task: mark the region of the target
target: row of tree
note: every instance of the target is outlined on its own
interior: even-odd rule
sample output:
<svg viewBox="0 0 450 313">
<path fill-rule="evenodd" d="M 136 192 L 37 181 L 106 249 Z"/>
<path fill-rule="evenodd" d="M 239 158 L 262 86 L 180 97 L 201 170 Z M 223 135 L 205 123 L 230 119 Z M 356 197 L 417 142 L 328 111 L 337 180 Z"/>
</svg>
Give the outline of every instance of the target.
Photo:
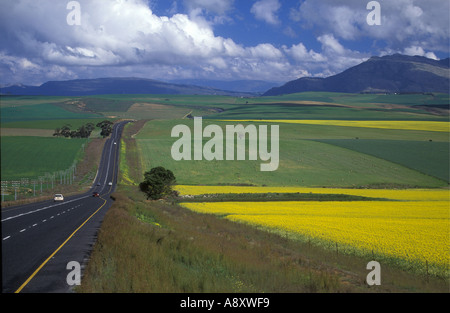
<svg viewBox="0 0 450 313">
<path fill-rule="evenodd" d="M 100 127 L 101 131 L 100 135 L 104 138 L 110 135 L 112 131 L 113 122 L 107 120 L 103 120 L 105 121 L 100 122 L 95 125 L 90 122 L 86 124 L 81 126 L 76 130 L 71 130 L 72 125 L 67 124 L 59 128 L 55 129 L 53 136 L 59 137 L 72 138 L 88 138 L 91 134 L 95 127 Z"/>
</svg>

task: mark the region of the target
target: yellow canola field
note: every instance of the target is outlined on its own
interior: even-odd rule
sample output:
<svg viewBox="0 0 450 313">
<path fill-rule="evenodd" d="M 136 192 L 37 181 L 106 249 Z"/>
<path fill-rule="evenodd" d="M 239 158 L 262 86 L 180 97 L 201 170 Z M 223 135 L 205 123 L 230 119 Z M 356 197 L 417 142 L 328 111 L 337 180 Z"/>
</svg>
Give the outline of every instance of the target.
<svg viewBox="0 0 450 313">
<path fill-rule="evenodd" d="M 373 253 L 391 258 L 398 259 L 414 264 L 420 263 L 423 271 L 426 261 L 430 265 L 430 272 L 444 273 L 448 271 L 450 244 L 449 225 L 449 201 L 364 201 L 346 202 L 324 201 L 275 201 L 273 202 L 242 202 L 182 203 L 185 207 L 196 212 L 223 215 L 229 220 L 246 223 L 282 233 L 290 232 L 300 235 L 304 238 L 310 238 L 324 242 L 338 243 L 340 249 L 355 249 L 364 254 Z"/>
<path fill-rule="evenodd" d="M 450 262 L 450 191 L 446 189 L 412 189 L 398 190 L 285 187 L 215 186 L 175 186 L 182 195 L 194 195 L 224 193 L 306 193 L 344 194 L 391 199 L 395 201 L 282 201 L 260 202 L 224 202 L 182 203 L 187 208 L 197 212 L 221 215 L 232 221 L 242 222 L 280 233 L 290 233 L 322 243 L 338 243 L 339 251 L 347 250 L 361 254 L 369 254 L 373 253 L 408 264 L 408 269 L 413 263 L 415 268 L 424 273 L 427 262 L 431 273 L 447 276 Z"/>
<path fill-rule="evenodd" d="M 325 194 L 343 194 L 376 198 L 385 198 L 395 200 L 401 200 L 438 201 L 436 200 L 446 201 L 450 201 L 450 190 L 446 189 L 368 189 L 334 188 L 319 188 L 297 187 L 265 187 L 243 186 L 199 186 L 177 185 L 174 189 L 178 191 L 182 195 L 196 195 L 209 194 L 232 193 L 302 193 Z"/>
<path fill-rule="evenodd" d="M 281 123 L 308 124 L 313 125 L 325 125 L 336 126 L 355 127 L 378 128 L 386 129 L 409 130 L 434 131 L 443 132 L 450 132 L 450 122 L 434 121 L 376 121 L 330 120 L 225 120 L 223 121 L 244 122 Z"/>
</svg>

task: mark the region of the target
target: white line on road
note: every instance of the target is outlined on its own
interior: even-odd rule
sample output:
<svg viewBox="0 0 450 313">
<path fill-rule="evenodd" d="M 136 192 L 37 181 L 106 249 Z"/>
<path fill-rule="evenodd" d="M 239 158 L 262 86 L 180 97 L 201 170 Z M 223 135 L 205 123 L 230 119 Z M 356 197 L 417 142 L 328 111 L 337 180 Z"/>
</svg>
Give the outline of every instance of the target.
<svg viewBox="0 0 450 313">
<path fill-rule="evenodd" d="M 1 222 L 2 222 L 16 218 L 23 216 L 41 211 L 58 206 L 65 204 L 83 199 L 87 198 L 90 196 L 86 196 L 82 197 L 71 200 L 61 203 L 45 207 L 35 210 L 9 217 L 1 220 Z"/>
</svg>

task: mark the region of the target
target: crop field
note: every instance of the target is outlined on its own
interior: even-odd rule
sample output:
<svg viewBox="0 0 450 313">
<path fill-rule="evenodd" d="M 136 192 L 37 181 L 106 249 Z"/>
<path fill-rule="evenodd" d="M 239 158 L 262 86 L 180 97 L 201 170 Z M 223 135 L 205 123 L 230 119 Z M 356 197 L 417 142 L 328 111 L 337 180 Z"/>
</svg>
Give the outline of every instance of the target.
<svg viewBox="0 0 450 313">
<path fill-rule="evenodd" d="M 13 185 L 18 186 L 17 200 L 30 201 L 32 197 L 39 197 L 50 192 L 51 188 L 64 183 L 64 190 L 74 189 L 78 186 L 70 186 L 74 175 L 74 165 L 81 161 L 85 153 L 84 148 L 88 146 L 89 141 L 85 139 L 76 139 L 58 138 L 53 136 L 55 129 L 68 125 L 73 131 L 89 122 L 95 124 L 107 118 L 95 112 L 71 108 L 69 104 L 74 100 L 68 97 L 12 96 L 2 96 L 0 104 L 1 114 L 1 163 L 2 201 L 11 201 L 16 199 L 13 189 Z M 82 182 L 92 175 L 92 168 L 84 169 L 80 172 L 84 172 L 78 177 L 77 184 Z M 92 131 L 91 139 L 99 137 L 100 129 Z"/>
<path fill-rule="evenodd" d="M 206 213 L 219 215 L 233 221 L 246 223 L 282 234 L 290 233 L 289 237 L 293 237 L 305 241 L 310 240 L 315 244 L 333 249 L 337 248 L 341 253 L 351 253 L 359 255 L 373 255 L 379 260 L 386 260 L 400 265 L 405 268 L 413 268 L 416 272 L 425 273 L 428 264 L 428 273 L 444 277 L 448 274 L 450 240 L 448 234 L 449 216 L 448 211 L 449 201 L 436 201 L 431 203 L 426 201 L 394 202 L 377 201 L 361 202 L 330 202 L 322 201 L 290 202 L 283 202 L 264 202 L 184 203 L 183 206 L 200 213 Z"/>
<path fill-rule="evenodd" d="M 244 193 L 287 193 L 318 194 L 343 194 L 374 198 L 386 198 L 392 200 L 429 201 L 445 201 L 450 200 L 450 191 L 447 189 L 367 189 L 345 188 L 320 188 L 298 187 L 266 187 L 244 186 L 204 186 L 178 185 L 174 188 L 182 195 L 196 195 L 219 194 L 225 194 L 229 193 L 233 194 Z"/>
<path fill-rule="evenodd" d="M 363 153 L 387 160 L 435 177 L 439 178 L 450 183 L 449 175 L 450 171 L 449 167 L 450 163 L 449 156 L 450 156 L 449 145 L 447 142 L 419 141 L 383 140 L 355 140 L 330 139 L 326 140 L 320 140 L 320 142 L 328 143 L 334 145 Z"/>
<path fill-rule="evenodd" d="M 46 173 L 51 173 L 69 168 L 81 153 L 82 145 L 86 143 L 86 139 L 69 139 L 57 138 L 35 137 L 5 136 L 1 138 L 1 155 L 2 159 L 1 166 L 1 180 L 14 180 L 22 178 L 36 179 Z"/>
<path fill-rule="evenodd" d="M 5 107 L 1 109 L 1 122 L 2 124 L 10 122 L 25 121 L 45 120 L 58 119 L 84 119 L 88 117 L 99 118 L 99 114 L 83 113 L 78 113 L 70 112 L 51 103 L 44 103 L 40 104 L 21 106 L 13 106 Z"/>
<path fill-rule="evenodd" d="M 388 129 L 411 130 L 425 131 L 450 132 L 450 122 L 428 121 L 364 121 L 324 120 L 228 120 L 231 122 L 245 122 L 243 121 L 251 122 L 251 121 L 255 122 L 282 123 L 307 124 L 318 125 L 327 125 L 349 127 L 356 127 L 375 128 Z"/>
<path fill-rule="evenodd" d="M 139 148 L 143 167 L 149 168 L 161 165 L 175 171 L 178 184 L 225 185 L 235 184 L 245 185 L 332 187 L 402 186 L 407 187 L 440 187 L 447 186 L 447 182 L 438 177 L 430 176 L 428 172 L 423 173 L 386 159 L 364 153 L 315 140 L 331 138 L 336 139 L 350 139 L 356 141 L 355 137 L 382 140 L 398 139 L 404 144 L 399 148 L 403 154 L 417 155 L 415 162 L 419 162 L 423 152 L 415 149 L 414 143 L 410 144 L 410 139 L 423 140 L 425 144 L 446 146 L 444 145 L 448 133 L 423 131 L 364 128 L 347 127 L 326 125 L 280 124 L 280 164 L 278 170 L 273 172 L 262 172 L 258 169 L 262 161 L 258 160 L 254 161 L 216 161 L 175 161 L 171 156 L 171 146 L 177 139 L 170 136 L 171 130 L 175 125 L 184 124 L 193 129 L 193 120 L 177 120 L 173 121 L 149 121 L 135 137 Z M 423 162 L 425 167 L 435 168 L 441 174 L 446 168 L 446 162 L 432 163 Z M 448 160 L 447 149 L 436 149 L 435 154 L 438 160 Z M 202 125 L 217 124 L 223 127 L 231 123 L 215 120 L 204 120 Z"/>
<path fill-rule="evenodd" d="M 263 192 L 271 193 L 288 192 L 340 194 L 347 194 L 391 199 L 393 201 L 308 201 L 231 202 L 182 203 L 184 207 L 197 212 L 217 215 L 234 221 L 248 224 L 304 241 L 308 241 L 328 249 L 337 249 L 342 253 L 361 255 L 370 255 L 419 273 L 426 273 L 444 277 L 448 274 L 450 258 L 448 253 L 450 246 L 449 227 L 450 223 L 449 204 L 450 191 L 446 190 L 363 190 L 353 189 L 245 187 L 228 186 L 223 187 L 177 186 L 176 189 L 183 195 L 226 193 Z"/>
</svg>

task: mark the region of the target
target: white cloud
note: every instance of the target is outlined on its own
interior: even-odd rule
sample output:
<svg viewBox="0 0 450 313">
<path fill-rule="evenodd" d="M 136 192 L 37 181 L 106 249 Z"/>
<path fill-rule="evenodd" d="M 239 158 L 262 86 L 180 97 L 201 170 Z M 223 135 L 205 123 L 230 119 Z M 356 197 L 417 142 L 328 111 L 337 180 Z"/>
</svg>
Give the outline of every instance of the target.
<svg viewBox="0 0 450 313">
<path fill-rule="evenodd" d="M 289 72 L 284 53 L 274 46 L 266 43 L 248 47 L 235 43 L 232 39 L 216 36 L 210 24 L 193 15 L 177 14 L 170 16 L 158 16 L 153 13 L 144 0 L 123 0 L 102 1 L 80 0 L 82 17 L 80 26 L 67 26 L 66 17 L 69 12 L 62 1 L 40 0 L 38 7 L 34 0 L 24 0 L 19 2 L 11 1 L 7 3 L 7 11 L 14 12 L 14 17 L 4 11 L 0 15 L 0 30 L 9 35 L 0 44 L 0 49 L 7 55 L 28 59 L 37 59 L 42 66 L 46 64 L 61 69 L 69 69 L 72 77 L 78 70 L 87 76 L 96 73 L 118 73 L 122 68 L 125 74 L 132 70 L 158 79 L 167 78 L 167 73 L 176 73 L 180 75 L 201 75 L 206 68 L 208 74 L 244 76 L 250 77 L 258 73 L 259 78 L 273 79 L 272 75 L 284 76 Z M 234 1 L 217 1 L 215 5 L 224 4 L 217 10 L 222 12 L 231 6 Z M 19 67 L 18 62 L 2 67 L 27 70 Z M 55 75 L 41 71 L 44 82 L 46 77 Z M 198 0 L 190 3 L 199 5 L 208 3 Z M 240 69 L 236 71 L 236 64 L 240 64 Z"/>
<path fill-rule="evenodd" d="M 207 11 L 221 15 L 222 15 L 231 10 L 233 6 L 234 0 L 184 0 L 185 4 L 187 7 L 189 11 L 191 11 L 197 9 L 203 9 Z"/>
<path fill-rule="evenodd" d="M 42 83 L 42 78 L 44 77 L 48 80 L 75 79 L 78 76 L 72 71 L 63 66 L 55 65 L 43 65 L 23 57 L 10 56 L 4 52 L 0 52 L 0 73 L 4 81 L 6 82 L 6 78 L 9 83 L 21 83 L 26 82 L 31 85 L 38 85 Z"/>
<path fill-rule="evenodd" d="M 262 59 L 279 59 L 283 57 L 282 52 L 273 46 L 274 45 L 268 44 L 260 44 L 255 47 L 253 47 L 249 48 L 250 55 L 255 58 Z"/>
<path fill-rule="evenodd" d="M 281 6 L 278 0 L 261 0 L 254 3 L 251 9 L 251 13 L 258 19 L 262 20 L 270 24 L 279 24 L 279 20 L 277 15 L 277 11 L 279 10 Z"/>
<path fill-rule="evenodd" d="M 438 60 L 437 56 L 432 52 L 426 52 L 422 47 L 416 46 L 411 46 L 404 49 L 403 54 L 413 56 L 423 56 L 431 59 Z"/>
<path fill-rule="evenodd" d="M 318 37 L 318 41 L 322 43 L 323 50 L 329 51 L 329 54 L 343 55 L 345 53 L 345 49 L 332 34 L 326 34 Z"/>
<path fill-rule="evenodd" d="M 367 38 L 383 42 L 383 46 L 379 47 L 380 53 L 391 51 L 434 58 L 437 51 L 448 51 L 449 30 L 441 25 L 448 25 L 448 14 L 442 14 L 449 6 L 448 1 L 432 0 L 428 1 L 414 0 L 381 1 L 382 26 L 368 26 L 366 22 L 367 11 L 366 4 L 358 0 L 306 0 L 290 10 L 286 7 L 288 16 L 298 24 L 285 24 L 278 28 L 293 37 L 295 27 L 313 27 L 320 47 L 312 49 L 301 39 L 296 43 L 279 47 L 270 43 L 261 43 L 250 46 L 236 43 L 233 39 L 219 36 L 214 32 L 214 24 L 234 10 L 235 0 L 179 0 L 178 7 L 182 2 L 189 13 L 158 16 L 150 9 L 146 0 L 79 0 L 81 7 L 81 26 L 68 26 L 66 20 L 67 14 L 66 1 L 42 0 L 2 1 L 0 16 L 0 32 L 2 36 L 0 43 L 0 75 L 2 80 L 19 81 L 24 78 L 34 82 L 40 77 L 41 81 L 60 78 L 115 76 L 137 76 L 161 79 L 175 77 L 252 78 L 286 81 L 304 75 L 326 76 L 334 74 L 362 62 L 369 57 L 369 53 L 354 51 L 346 47 L 346 42 Z M 280 25 L 281 4 L 280 0 L 262 0 L 254 2 L 250 12 L 258 19 L 272 25 Z M 296 37 L 301 38 L 303 32 L 295 30 Z"/>
<path fill-rule="evenodd" d="M 354 0 L 306 0 L 297 8 L 291 10 L 290 18 L 307 28 L 313 28 L 320 34 L 332 34 L 337 38 L 348 40 L 358 40 L 364 38 L 370 38 L 376 40 L 381 40 L 386 43 L 388 48 L 395 50 L 402 50 L 410 46 L 412 41 L 419 42 L 429 50 L 449 53 L 449 18 L 450 2 L 439 0 L 413 0 L 379 1 L 381 8 L 381 25 L 371 26 L 367 24 L 366 18 L 370 11 L 366 7 L 368 1 Z"/>
<path fill-rule="evenodd" d="M 327 58 L 323 55 L 312 50 L 312 49 L 308 51 L 306 47 L 305 47 L 303 43 L 298 43 L 300 44 L 294 45 L 290 48 L 284 47 L 285 52 L 289 55 L 295 60 L 301 62 L 326 62 Z"/>
<path fill-rule="evenodd" d="M 301 73 L 307 73 L 312 76 L 323 77 L 331 76 L 367 60 L 372 55 L 351 50 L 346 48 L 331 34 L 326 34 L 318 37 L 317 39 L 321 44 L 321 51 L 317 52 L 311 49 L 309 51 L 302 42 L 294 45 L 289 48 L 285 46 L 283 47 L 283 51 L 299 64 L 294 68 Z"/>
</svg>

